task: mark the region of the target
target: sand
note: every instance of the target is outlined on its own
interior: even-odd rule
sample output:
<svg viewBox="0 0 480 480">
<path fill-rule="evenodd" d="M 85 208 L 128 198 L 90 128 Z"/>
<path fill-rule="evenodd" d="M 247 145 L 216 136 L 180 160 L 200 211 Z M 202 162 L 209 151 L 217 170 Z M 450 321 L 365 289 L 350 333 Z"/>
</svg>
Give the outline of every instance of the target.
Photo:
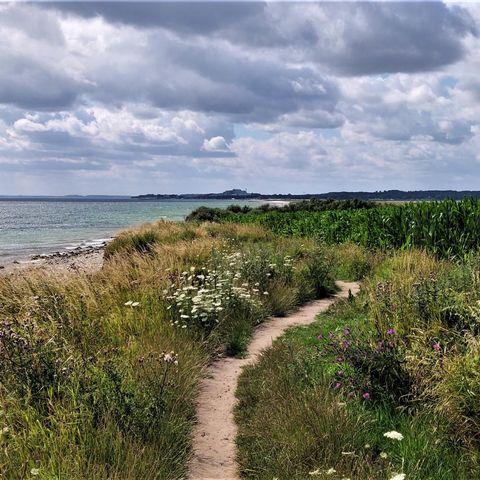
<svg viewBox="0 0 480 480">
<path fill-rule="evenodd" d="M 0 266 L 0 275 L 9 275 L 18 274 L 27 269 L 35 268 L 36 269 L 46 269 L 61 272 L 78 272 L 93 273 L 101 268 L 103 264 L 104 246 L 90 247 L 64 252 L 58 252 L 34 257 L 34 259 L 21 261 L 14 261 Z"/>
<path fill-rule="evenodd" d="M 359 290 L 359 283 L 337 282 L 342 289 L 336 296 L 311 302 L 290 315 L 285 317 L 272 317 L 257 328 L 245 358 L 221 358 L 208 367 L 205 378 L 201 382 L 199 394 L 197 401 L 197 423 L 194 431 L 193 446 L 193 452 L 189 466 L 189 480 L 221 479 L 226 480 L 239 480 L 235 458 L 236 454 L 235 441 L 237 431 L 234 419 L 233 412 L 236 401 L 235 394 L 237 383 L 243 367 L 258 360 L 264 350 L 272 345 L 273 341 L 284 333 L 287 328 L 298 325 L 306 325 L 314 321 L 317 314 L 327 309 L 338 298 L 347 297 L 350 290 L 355 295 Z"/>
</svg>

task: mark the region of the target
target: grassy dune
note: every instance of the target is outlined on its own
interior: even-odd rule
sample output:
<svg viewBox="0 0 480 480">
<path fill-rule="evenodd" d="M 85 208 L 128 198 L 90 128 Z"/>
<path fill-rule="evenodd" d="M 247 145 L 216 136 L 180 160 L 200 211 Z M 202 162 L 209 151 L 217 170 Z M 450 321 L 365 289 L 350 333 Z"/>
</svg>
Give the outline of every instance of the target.
<svg viewBox="0 0 480 480">
<path fill-rule="evenodd" d="M 190 225 L 182 223 L 161 222 L 123 233 L 108 246 L 104 268 L 92 275 L 33 270 L 0 279 L 0 472 L 7 479 L 174 479 L 183 477 L 189 450 L 197 383 L 203 368 L 212 357 L 221 353 L 241 355 L 255 325 L 271 313 L 284 314 L 299 304 L 334 289 L 331 259 L 314 241 L 276 237 L 261 227 L 245 225 Z"/>
</svg>

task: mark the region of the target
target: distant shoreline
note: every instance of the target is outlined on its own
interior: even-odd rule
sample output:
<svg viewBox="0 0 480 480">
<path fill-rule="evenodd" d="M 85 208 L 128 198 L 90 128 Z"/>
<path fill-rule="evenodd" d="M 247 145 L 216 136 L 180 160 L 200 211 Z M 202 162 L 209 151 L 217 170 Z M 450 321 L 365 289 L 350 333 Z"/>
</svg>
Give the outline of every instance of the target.
<svg viewBox="0 0 480 480">
<path fill-rule="evenodd" d="M 280 193 L 272 194 L 251 193 L 239 190 L 232 190 L 219 193 L 195 193 L 173 194 L 144 194 L 131 196 L 123 195 L 67 195 L 63 196 L 21 195 L 0 195 L 0 201 L 26 201 L 81 202 L 115 202 L 158 201 L 197 201 L 202 200 L 247 201 L 289 201 L 309 199 L 314 198 L 340 200 L 357 199 L 377 201 L 399 201 L 442 200 L 448 198 L 459 200 L 468 197 L 475 197 L 480 198 L 480 191 L 469 190 L 390 190 L 367 192 L 369 191 L 335 191 L 324 193 L 284 194 Z"/>
</svg>

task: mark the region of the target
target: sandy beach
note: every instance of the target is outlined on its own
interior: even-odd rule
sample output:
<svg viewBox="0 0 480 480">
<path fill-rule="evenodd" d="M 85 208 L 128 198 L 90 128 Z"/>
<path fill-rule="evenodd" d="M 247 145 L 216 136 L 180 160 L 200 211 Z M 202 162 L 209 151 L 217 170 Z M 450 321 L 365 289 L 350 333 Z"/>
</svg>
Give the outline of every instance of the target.
<svg viewBox="0 0 480 480">
<path fill-rule="evenodd" d="M 9 275 L 16 274 L 28 269 L 46 269 L 64 272 L 77 272 L 92 273 L 100 269 L 103 263 L 105 245 L 92 247 L 80 248 L 76 250 L 57 252 L 33 256 L 30 260 L 14 260 L 3 265 L 0 265 L 0 275 Z"/>
</svg>

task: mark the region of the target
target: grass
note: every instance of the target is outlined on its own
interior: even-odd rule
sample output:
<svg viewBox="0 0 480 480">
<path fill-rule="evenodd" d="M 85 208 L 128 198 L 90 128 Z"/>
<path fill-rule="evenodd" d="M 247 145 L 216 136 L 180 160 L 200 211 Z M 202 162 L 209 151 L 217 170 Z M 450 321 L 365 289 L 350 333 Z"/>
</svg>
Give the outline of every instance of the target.
<svg viewBox="0 0 480 480">
<path fill-rule="evenodd" d="M 475 251 L 474 200 L 455 203 L 419 204 L 396 207 L 365 208 L 354 210 L 227 213 L 256 221 L 251 224 L 158 222 L 121 233 L 106 249 L 104 267 L 93 275 L 34 270 L 0 278 L 0 470 L 7 479 L 181 479 L 186 475 L 198 382 L 206 365 L 218 354 L 242 356 L 257 324 L 270 314 L 285 315 L 307 301 L 335 291 L 334 279 L 362 280 L 362 295 L 341 302 L 308 327 L 290 330 L 254 365 L 246 368 L 239 383 L 237 409 L 239 460 L 243 477 L 255 479 L 294 479 L 315 478 L 388 479 L 403 471 L 409 479 L 470 479 L 479 477 L 480 407 L 480 257 Z M 413 232 L 403 251 L 385 251 L 408 231 Z M 388 439 L 383 434 L 394 429 L 405 437 L 400 441 Z M 340 221 L 332 225 L 327 236 L 317 234 L 331 219 Z M 388 209 L 393 208 L 391 217 L 383 216 L 383 231 L 376 222 Z M 395 242 L 383 242 L 393 232 L 398 232 Z M 459 228 L 443 229 L 447 220 Z M 421 219 L 417 227 L 403 221 Z M 354 242 L 342 244 L 334 243 L 346 238 Z M 412 248 L 423 242 L 426 250 Z"/>
<path fill-rule="evenodd" d="M 285 314 L 304 301 L 331 290 L 333 283 L 327 260 L 316 242 L 275 237 L 260 226 L 204 224 L 199 226 L 182 223 L 158 222 L 123 233 L 107 247 L 105 264 L 99 272 L 89 274 L 34 270 L 0 278 L 0 472 L 7 479 L 39 478 L 44 479 L 183 479 L 190 450 L 190 435 L 195 416 L 194 403 L 198 381 L 206 364 L 217 354 L 243 355 L 254 327 L 271 313 Z"/>
<path fill-rule="evenodd" d="M 423 252 L 411 251 L 377 259 L 363 283 L 362 293 L 355 299 L 340 302 L 310 326 L 290 330 L 265 353 L 257 364 L 247 367 L 242 374 L 237 392 L 236 419 L 240 429 L 237 441 L 242 477 L 256 479 L 299 479 L 316 478 L 387 479 L 402 471 L 408 479 L 471 479 L 480 476 L 478 432 L 479 348 L 476 309 L 464 307 L 478 302 L 478 259 L 474 256 L 461 263 L 442 262 Z M 392 430 L 403 433 L 404 439 L 398 442 L 384 437 L 384 433 Z"/>
<path fill-rule="evenodd" d="M 480 199 L 469 198 L 460 201 L 446 200 L 435 202 L 406 203 L 402 205 L 382 205 L 375 208 L 369 208 L 361 205 L 347 204 L 351 208 L 344 208 L 321 210 L 277 210 L 262 212 L 255 211 L 244 213 L 236 213 L 223 210 L 214 220 L 219 221 L 261 225 L 277 235 L 306 237 L 315 237 L 327 244 L 354 243 L 372 249 L 426 249 L 441 258 L 461 258 L 480 247 L 480 226 L 478 219 L 480 212 Z"/>
</svg>

